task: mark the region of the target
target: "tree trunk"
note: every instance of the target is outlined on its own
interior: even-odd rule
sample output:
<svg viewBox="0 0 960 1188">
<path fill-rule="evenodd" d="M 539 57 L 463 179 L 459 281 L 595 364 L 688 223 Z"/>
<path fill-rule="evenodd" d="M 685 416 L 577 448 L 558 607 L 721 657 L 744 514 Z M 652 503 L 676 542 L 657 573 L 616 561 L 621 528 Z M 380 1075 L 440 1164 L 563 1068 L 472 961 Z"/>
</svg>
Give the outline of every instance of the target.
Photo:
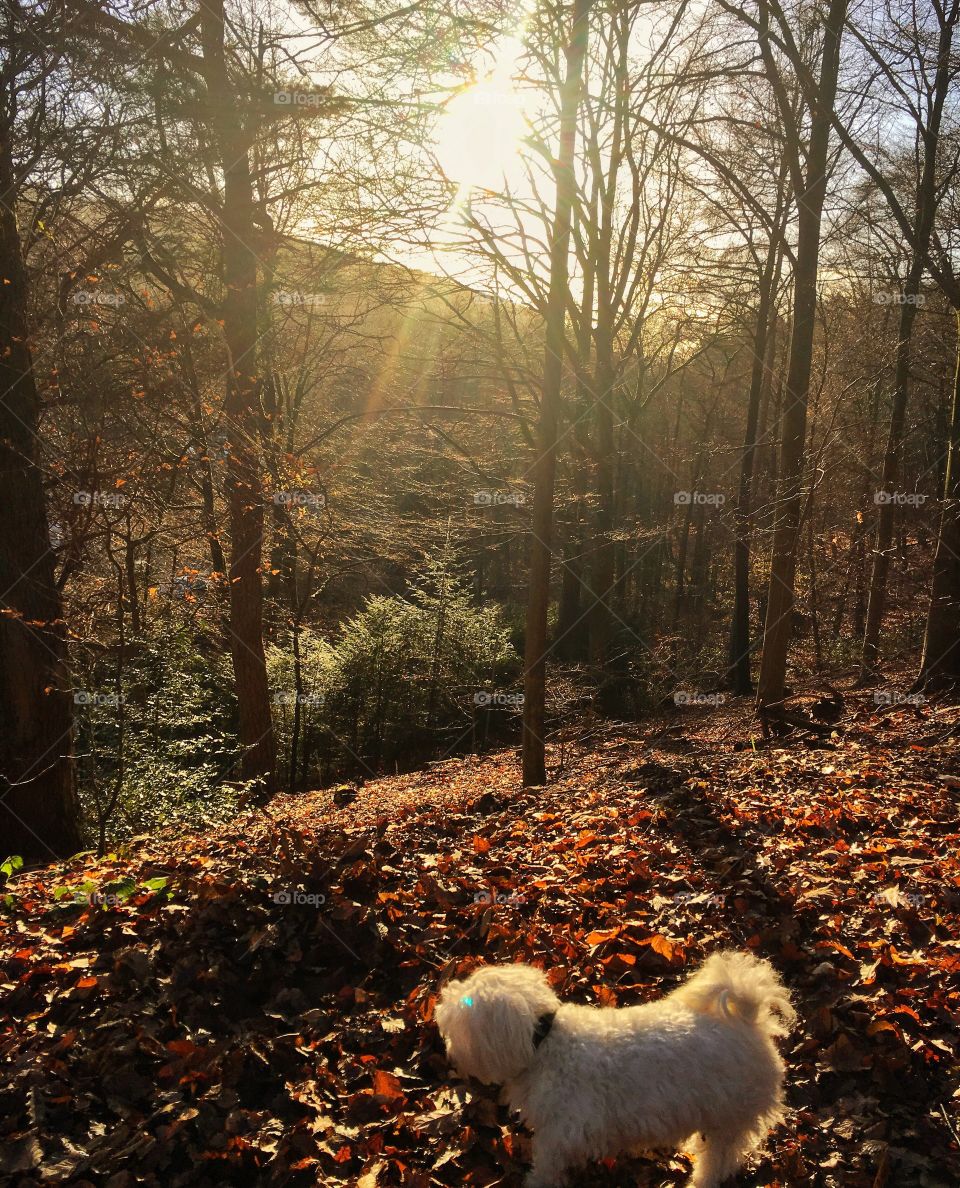
<svg viewBox="0 0 960 1188">
<path fill-rule="evenodd" d="M 736 694 L 750 694 L 753 690 L 750 659 L 751 645 L 749 582 L 753 478 L 756 458 L 761 399 L 764 389 L 771 313 L 779 271 L 780 247 L 772 234 L 766 264 L 761 280 L 754 338 L 753 361 L 735 518 L 734 573 L 734 603 L 730 637 L 729 672 L 731 687 Z"/>
<path fill-rule="evenodd" d="M 880 503 L 872 569 L 870 578 L 861 661 L 861 670 L 858 683 L 863 684 L 877 676 L 880 631 L 885 610 L 891 546 L 897 504 L 890 498 L 886 503 Z M 917 309 L 915 301 L 905 301 L 901 308 L 896 352 L 895 379 L 889 430 L 882 464 L 881 491 L 891 496 L 897 480 L 907 407 L 912 331 Z M 904 295 L 917 296 L 922 266 L 916 259 L 904 289 Z"/>
<path fill-rule="evenodd" d="M 815 534 L 813 520 L 813 511 L 811 507 L 807 524 L 807 539 L 809 586 L 809 601 L 811 628 L 813 638 L 816 670 L 819 674 L 823 671 L 823 652 L 820 625 L 818 575 L 815 544 Z"/>
<path fill-rule="evenodd" d="M 613 414 L 608 402 L 613 400 L 613 393 L 609 390 L 610 374 L 608 368 L 600 367 L 597 374 L 598 400 L 596 406 L 595 432 L 597 451 L 597 479 L 593 542 L 593 563 L 591 568 L 590 593 L 591 602 L 588 615 L 589 655 L 591 664 L 602 667 L 607 659 L 612 627 L 612 619 L 609 601 L 614 581 L 615 562 L 613 537 L 615 488 L 614 483 L 614 447 Z"/>
<path fill-rule="evenodd" d="M 701 639 L 704 626 L 703 619 L 708 593 L 708 565 L 710 554 L 708 543 L 712 525 L 708 519 L 706 504 L 700 503 L 694 509 L 693 520 L 694 534 L 690 568 L 690 577 L 689 588 L 691 593 L 690 608 L 695 631 Z"/>
<path fill-rule="evenodd" d="M 558 611 L 554 651 L 567 662 L 578 663 L 584 659 L 586 652 L 586 622 L 582 604 L 583 585 L 582 572 L 582 558 L 584 550 L 583 516 L 581 502 L 576 500 L 576 521 L 567 526 L 561 577 L 560 601 Z"/>
<path fill-rule="evenodd" d="M 950 56 L 954 23 L 944 19 L 940 30 L 937 65 L 927 126 L 920 131 L 923 144 L 923 166 L 917 194 L 917 209 L 911 267 L 903 288 L 896 356 L 895 379 L 889 432 L 883 464 L 882 490 L 891 495 L 897 481 L 907 408 L 912 334 L 918 308 L 917 300 L 937 207 L 937 157 L 944 104 L 954 76 Z M 860 682 L 864 683 L 877 675 L 879 641 L 886 601 L 890 554 L 896 505 L 890 500 L 880 505 L 862 655 Z"/>
<path fill-rule="evenodd" d="M 551 241 L 550 272 L 543 385 L 536 442 L 537 456 L 532 472 L 534 485 L 528 599 L 526 619 L 523 734 L 522 745 L 523 785 L 536 787 L 546 782 L 545 755 L 545 684 L 554 488 L 565 333 L 565 316 L 569 284 L 569 255 L 572 209 L 576 191 L 574 168 L 577 119 L 588 36 L 588 20 L 591 0 L 574 0 L 571 40 L 566 51 L 566 73 L 562 85 L 560 109 L 560 143 L 556 167 L 556 203 Z"/>
<path fill-rule="evenodd" d="M 223 589 L 220 584 L 226 576 L 226 560 L 217 533 L 212 451 L 213 445 L 208 438 L 203 418 L 203 402 L 188 335 L 184 333 L 182 353 L 185 371 L 190 387 L 191 398 L 189 409 L 191 433 L 202 456 L 199 460 L 199 481 L 204 532 L 209 546 L 212 573 L 220 575 L 217 589 Z"/>
<path fill-rule="evenodd" d="M 791 639 L 798 538 L 803 498 L 802 483 L 804 463 L 807 410 L 816 323 L 818 273 L 822 212 L 826 194 L 829 141 L 839 68 L 841 38 L 848 0 L 832 0 L 825 22 L 824 43 L 816 105 L 811 118 L 810 142 L 804 170 L 805 186 L 796 196 L 798 207 L 798 235 L 794 284 L 793 325 L 782 424 L 777 517 L 775 523 L 763 648 L 756 703 L 760 709 L 783 700 L 789 647 Z"/>
<path fill-rule="evenodd" d="M 591 236 L 591 264 L 596 300 L 596 315 L 587 310 L 586 326 L 592 325 L 595 356 L 593 403 L 593 450 L 596 467 L 596 503 L 593 546 L 590 570 L 590 601 L 588 617 L 589 657 L 592 664 L 601 668 L 608 659 L 615 615 L 611 601 L 615 584 L 616 552 L 613 534 L 617 515 L 617 473 L 615 425 L 617 367 L 615 357 L 615 323 L 618 302 L 616 270 L 613 259 L 618 190 L 617 181 L 624 156 L 624 129 L 630 104 L 622 88 L 614 101 L 609 139 L 602 151 L 596 142 L 596 129 L 590 120 L 585 128 L 585 155 L 592 160 L 595 179 L 591 208 L 595 234 Z M 629 21 L 623 8 L 611 14 L 609 33 L 611 52 L 625 77 L 629 39 Z M 606 156 L 606 168 L 598 167 L 602 154 Z"/>
<path fill-rule="evenodd" d="M 27 326 L 27 283 L 15 213 L 16 190 L 11 153 L 11 126 L 0 126 L 0 315 L 0 521 L 0 834 L 3 854 L 18 854 L 30 861 L 44 861 L 78 851 L 82 847 L 72 747 L 72 702 L 67 671 L 64 620 L 54 577 L 54 555 L 50 545 L 41 474 L 37 461 L 39 406 Z M 4 114 L 9 110 L 7 97 L 1 98 Z"/>
<path fill-rule="evenodd" d="M 687 557 L 692 516 L 692 503 L 688 503 L 683 510 L 675 563 L 673 623 L 673 629 L 677 629 L 683 609 L 686 593 L 685 585 Z M 696 481 L 691 485 L 696 489 Z"/>
<path fill-rule="evenodd" d="M 956 685 L 960 679 L 960 309 L 957 309 L 957 361 L 954 383 L 943 504 L 935 558 L 930 602 L 925 634 L 918 686 L 931 689 Z"/>
<path fill-rule="evenodd" d="M 263 640 L 263 601 L 261 571 L 264 513 L 258 451 L 260 437 L 259 380 L 257 372 L 257 259 L 253 246 L 255 236 L 253 194 L 249 160 L 249 140 L 238 118 L 236 101 L 230 87 L 225 61 L 223 0 L 204 0 L 200 7 L 204 73 L 212 121 L 216 131 L 224 181 L 222 253 L 225 285 L 224 332 L 228 357 L 225 408 L 229 439 L 226 491 L 231 531 L 229 574 L 230 613 L 229 634 L 238 701 L 242 778 L 262 780 L 267 790 L 273 785 L 276 757 Z"/>
</svg>

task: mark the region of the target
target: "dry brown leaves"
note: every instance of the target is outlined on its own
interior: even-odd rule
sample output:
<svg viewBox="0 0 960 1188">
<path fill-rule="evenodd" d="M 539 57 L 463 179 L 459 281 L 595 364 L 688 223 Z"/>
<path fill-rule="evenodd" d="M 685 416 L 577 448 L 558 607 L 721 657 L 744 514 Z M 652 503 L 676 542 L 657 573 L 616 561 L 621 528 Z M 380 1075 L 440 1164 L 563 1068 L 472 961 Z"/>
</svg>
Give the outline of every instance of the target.
<svg viewBox="0 0 960 1188">
<path fill-rule="evenodd" d="M 960 1183 L 957 1050 L 960 990 L 959 748 L 936 713 L 875 715 L 864 702 L 827 746 L 733 750 L 744 738 L 744 712 L 690 716 L 638 729 L 600 727 L 565 750 L 563 766 L 547 789 L 522 792 L 512 753 L 448 762 L 422 773 L 370 782 L 352 803 L 337 806 L 328 793 L 278 798 L 269 810 L 216 835 L 144 840 L 108 860 L 86 859 L 9 880 L 0 976 L 6 1030 L 0 1045 L 0 1176 L 17 1185 L 351 1184 L 355 1185 L 519 1185 L 529 1144 L 490 1097 L 472 1097 L 450 1077 L 430 1016 L 440 980 L 483 961 L 529 959 L 549 967 L 560 994 L 586 1003 L 627 1004 L 663 994 L 713 947 L 746 945 L 772 958 L 792 986 L 803 1021 L 788 1043 L 791 1123 L 772 1138 L 769 1155 L 741 1182 L 754 1185 L 946 1186 Z M 587 1168 L 581 1185 L 679 1185 L 689 1167 L 681 1156 Z"/>
</svg>

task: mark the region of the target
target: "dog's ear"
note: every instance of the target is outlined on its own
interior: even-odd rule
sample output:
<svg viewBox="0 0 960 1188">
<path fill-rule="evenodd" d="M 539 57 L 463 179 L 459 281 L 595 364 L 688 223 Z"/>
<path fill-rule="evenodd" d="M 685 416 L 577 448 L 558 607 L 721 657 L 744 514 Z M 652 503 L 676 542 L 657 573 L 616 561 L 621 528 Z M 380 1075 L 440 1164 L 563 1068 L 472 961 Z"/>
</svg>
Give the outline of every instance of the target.
<svg viewBox="0 0 960 1188">
<path fill-rule="evenodd" d="M 443 1035 L 448 1030 L 455 1007 L 455 999 L 450 988 L 463 983 L 449 983 L 441 991 L 436 1001 L 433 1012 L 433 1021 Z"/>
<path fill-rule="evenodd" d="M 432 1018 L 447 1044 L 456 1032 L 461 1032 L 470 1026 L 472 1020 L 464 1018 L 465 1012 L 473 1009 L 476 1001 L 474 994 L 469 993 L 475 979 L 473 976 L 468 979 L 450 982 L 442 988 L 435 1005 Z"/>
</svg>

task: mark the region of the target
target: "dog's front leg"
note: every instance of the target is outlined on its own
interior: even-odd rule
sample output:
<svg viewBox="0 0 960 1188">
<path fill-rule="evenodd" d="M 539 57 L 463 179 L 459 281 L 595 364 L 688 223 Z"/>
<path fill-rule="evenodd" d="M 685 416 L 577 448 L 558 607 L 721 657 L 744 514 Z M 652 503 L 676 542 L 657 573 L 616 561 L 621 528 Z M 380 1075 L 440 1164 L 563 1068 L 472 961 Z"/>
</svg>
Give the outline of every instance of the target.
<svg viewBox="0 0 960 1188">
<path fill-rule="evenodd" d="M 524 1182 L 524 1188 L 558 1188 L 566 1182 L 565 1173 L 571 1161 L 571 1154 L 557 1135 L 553 1134 L 548 1129 L 535 1132 L 532 1143 L 532 1168 Z"/>
</svg>

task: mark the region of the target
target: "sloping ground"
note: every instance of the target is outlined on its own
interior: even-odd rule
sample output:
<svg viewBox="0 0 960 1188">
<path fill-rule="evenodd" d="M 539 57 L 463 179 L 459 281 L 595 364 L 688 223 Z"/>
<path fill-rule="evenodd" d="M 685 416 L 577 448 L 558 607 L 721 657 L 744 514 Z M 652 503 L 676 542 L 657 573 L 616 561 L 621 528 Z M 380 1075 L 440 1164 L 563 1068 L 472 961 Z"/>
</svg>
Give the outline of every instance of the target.
<svg viewBox="0 0 960 1188">
<path fill-rule="evenodd" d="M 748 946 L 773 959 L 793 989 L 802 1022 L 786 1046 L 792 1115 L 743 1185 L 943 1186 L 960 1184 L 960 989 L 960 765 L 955 708 L 875 714 L 863 699 L 843 719 L 844 735 L 824 744 L 752 749 L 745 706 L 627 728 L 597 725 L 553 755 L 554 779 L 547 789 L 523 793 L 512 753 L 440 765 L 424 773 L 370 782 L 350 805 L 336 807 L 327 793 L 278 798 L 269 809 L 214 835 L 164 838 L 105 861 L 88 859 L 11 879 L 0 968 L 1 1005 L 10 1024 L 0 1047 L 0 1179 L 4 1183 L 126 1186 L 199 1184 L 518 1185 L 528 1142 L 491 1098 L 470 1098 L 450 1077 L 430 1015 L 439 981 L 482 960 L 532 960 L 565 971 L 561 994 L 579 1001 L 627 1004 L 660 995 L 716 946 Z M 581 1185 L 679 1185 L 690 1167 L 681 1156 L 585 1169 Z"/>
</svg>

